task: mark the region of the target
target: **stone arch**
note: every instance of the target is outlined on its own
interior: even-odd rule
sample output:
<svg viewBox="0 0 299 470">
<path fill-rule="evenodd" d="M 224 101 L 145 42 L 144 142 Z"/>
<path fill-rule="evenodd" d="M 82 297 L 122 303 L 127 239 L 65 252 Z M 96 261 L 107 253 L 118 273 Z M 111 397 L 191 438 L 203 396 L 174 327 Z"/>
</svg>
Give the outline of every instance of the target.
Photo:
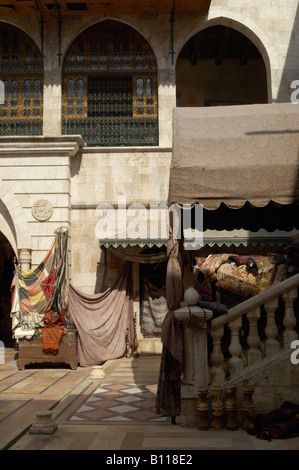
<svg viewBox="0 0 299 470">
<path fill-rule="evenodd" d="M 76 25 L 75 21 L 72 22 L 71 35 L 72 36 L 65 34 L 62 40 L 62 48 L 63 52 L 62 59 L 62 64 L 69 48 L 79 35 L 86 30 L 91 27 L 105 22 L 111 20 L 119 23 L 129 27 L 133 29 L 137 32 L 147 41 L 153 52 L 155 56 L 158 66 L 159 57 L 162 56 L 162 49 L 160 43 L 158 46 L 158 40 L 153 40 L 152 31 L 147 27 L 140 26 L 140 24 L 133 24 L 131 16 L 119 18 L 117 15 L 110 15 L 102 19 L 96 18 L 92 21 L 87 17 L 80 18 L 78 24 Z"/>
<path fill-rule="evenodd" d="M 67 134 L 81 134 L 88 146 L 107 146 L 158 145 L 158 77 L 156 56 L 150 44 L 138 30 L 124 22 L 112 19 L 105 19 L 83 29 L 71 43 L 64 56 L 62 67 L 62 133 Z"/>
<path fill-rule="evenodd" d="M 5 85 L 5 97 L 4 95 L 5 106 L 1 108 L 0 113 L 1 127 L 2 135 L 42 135 L 43 93 L 44 75 L 43 58 L 39 46 L 31 36 L 21 28 L 11 23 L 0 21 L 0 30 L 2 38 L 1 45 L 0 57 L 3 62 L 1 73 L 1 79 Z"/>
<path fill-rule="evenodd" d="M 27 250 L 31 251 L 31 238 L 29 230 L 28 223 L 25 212 L 19 201 L 11 189 L 7 188 L 6 184 L 2 181 L 0 185 L 0 230 L 5 236 L 11 245 L 16 254 L 17 258 L 19 256 L 21 250 Z"/>
<path fill-rule="evenodd" d="M 30 23 L 24 21 L 23 16 L 15 18 L 14 17 L 14 21 L 9 21 L 6 19 L 0 19 L 0 23 L 6 24 L 10 26 L 12 26 L 20 30 L 28 36 L 34 43 L 39 50 L 40 53 L 42 53 L 41 48 L 40 41 L 41 43 L 40 37 L 40 33 L 38 28 L 32 28 Z"/>
<path fill-rule="evenodd" d="M 200 31 L 213 26 L 222 25 L 234 29 L 242 34 L 252 41 L 259 51 L 263 59 L 266 69 L 268 102 L 272 102 L 272 83 L 271 70 L 277 66 L 277 58 L 270 41 L 262 30 L 254 23 L 251 20 L 245 19 L 240 15 L 232 12 L 221 12 L 218 17 L 217 11 L 213 11 L 214 16 L 200 24 L 188 25 L 188 34 L 183 37 L 183 33 L 182 32 L 176 40 L 176 45 L 177 51 L 181 50 L 185 43 L 193 36 Z M 179 52 L 175 55 L 178 60 Z"/>
</svg>

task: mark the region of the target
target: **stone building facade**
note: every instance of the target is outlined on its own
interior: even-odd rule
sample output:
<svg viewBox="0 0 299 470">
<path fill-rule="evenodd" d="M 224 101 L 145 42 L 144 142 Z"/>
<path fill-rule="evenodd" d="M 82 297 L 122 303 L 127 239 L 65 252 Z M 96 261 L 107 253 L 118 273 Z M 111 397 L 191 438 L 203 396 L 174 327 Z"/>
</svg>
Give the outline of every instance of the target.
<svg viewBox="0 0 299 470">
<path fill-rule="evenodd" d="M 71 281 L 77 288 L 87 293 L 99 292 L 109 286 L 117 273 L 106 249 L 101 247 L 95 231 L 98 220 L 96 210 L 99 205 L 108 204 L 116 208 L 120 197 L 125 197 L 127 205 L 138 202 L 148 208 L 151 203 L 167 204 L 173 136 L 172 117 L 174 107 L 191 107 L 236 104 L 274 103 L 291 102 L 292 85 L 298 78 L 299 50 L 298 43 L 299 31 L 298 0 L 281 1 L 265 0 L 261 3 L 254 0 L 213 0 L 189 3 L 203 7 L 196 11 L 184 11 L 183 2 L 154 2 L 155 8 L 139 11 L 138 2 L 128 2 L 132 10 L 125 12 L 116 6 L 107 11 L 91 10 L 89 3 L 53 4 L 26 2 L 14 2 L 10 5 L 0 5 L 2 81 L 6 83 L 6 98 L 9 110 L 14 112 L 13 80 L 23 87 L 25 96 L 26 64 L 31 63 L 33 67 L 27 78 L 34 85 L 41 84 L 40 92 L 35 88 L 29 94 L 37 127 L 4 127 L 8 117 L 3 111 L 0 118 L 1 129 L 0 146 L 0 188 L 2 251 L 8 249 L 10 256 L 15 256 L 24 269 L 37 266 L 50 246 L 56 227 L 67 226 L 70 235 L 69 254 Z M 149 112 L 143 102 L 141 112 L 154 114 L 156 126 L 153 139 L 138 140 L 137 131 L 133 132 L 131 142 L 121 143 L 118 136 L 108 146 L 103 133 L 93 135 L 90 143 L 84 132 L 84 119 L 93 116 L 86 103 L 87 96 L 93 85 L 90 69 L 88 73 L 77 66 L 73 78 L 81 81 L 87 90 L 68 95 L 72 77 L 70 47 L 77 47 L 75 61 L 91 59 L 97 36 L 104 28 L 103 50 L 94 51 L 98 61 L 107 54 L 117 60 L 105 47 L 111 30 L 115 33 L 109 44 L 120 34 L 128 33 L 128 51 L 136 34 L 144 54 L 152 54 L 151 75 L 147 78 L 148 68 L 142 77 L 146 80 L 152 80 L 149 95 L 136 89 L 131 97 L 136 107 L 152 93 L 153 101 L 147 101 Z M 18 51 L 11 42 L 19 34 L 20 47 L 24 36 L 34 53 L 20 52 L 19 70 L 13 67 Z M 139 309 L 139 266 L 134 267 L 136 311 Z M 68 127 L 73 118 L 67 111 L 73 107 L 72 99 L 76 100 L 77 122 Z M 115 108 L 110 104 L 110 110 L 99 118 L 115 116 Z M 5 45 L 4 34 L 9 34 L 9 46 Z M 138 65 L 135 64 L 135 76 L 138 81 Z M 160 13 L 158 7 L 159 3 L 166 8 Z M 125 101 L 121 101 L 120 107 L 125 109 Z M 10 121 L 17 121 L 12 112 Z M 26 113 L 19 119 L 25 121 Z M 91 42 L 87 48 L 87 36 Z M 23 95 L 23 110 L 26 105 Z M 97 87 L 94 93 L 101 93 Z M 121 121 L 121 111 L 117 118 Z M 35 60 L 39 67 L 34 68 Z"/>
</svg>

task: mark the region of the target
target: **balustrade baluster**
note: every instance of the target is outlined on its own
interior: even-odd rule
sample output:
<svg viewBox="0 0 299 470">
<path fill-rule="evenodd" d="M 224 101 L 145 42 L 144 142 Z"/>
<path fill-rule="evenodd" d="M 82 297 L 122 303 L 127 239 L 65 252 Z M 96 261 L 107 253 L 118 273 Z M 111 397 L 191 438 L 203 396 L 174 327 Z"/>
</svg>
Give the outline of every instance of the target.
<svg viewBox="0 0 299 470">
<path fill-rule="evenodd" d="M 247 360 L 248 366 L 258 363 L 261 359 L 262 355 L 261 351 L 259 348 L 261 342 L 260 337 L 258 333 L 258 328 L 257 324 L 260 317 L 260 306 L 251 311 L 247 313 L 247 317 L 249 322 L 249 333 L 247 338 L 247 342 L 249 346 L 249 349 L 247 353 Z"/>
<path fill-rule="evenodd" d="M 297 339 L 297 334 L 294 328 L 296 324 L 296 319 L 293 306 L 294 302 L 297 297 L 297 287 L 290 290 L 283 294 L 283 298 L 285 305 L 285 311 L 283 320 L 283 324 L 286 330 L 283 333 L 283 348 L 289 348 L 293 340 Z"/>
<path fill-rule="evenodd" d="M 227 421 L 226 422 L 226 428 L 229 430 L 237 430 L 238 428 L 237 417 L 237 409 L 236 394 L 237 390 L 236 387 L 228 387 L 225 389 L 226 393 L 225 408 Z"/>
<path fill-rule="evenodd" d="M 211 404 L 212 412 L 212 417 L 211 430 L 217 431 L 221 431 L 223 428 L 222 420 L 223 418 L 223 414 L 224 408 L 222 400 L 222 388 L 218 386 L 212 386 L 213 399 Z"/>
<path fill-rule="evenodd" d="M 183 322 L 184 342 L 184 364 L 183 377 L 182 384 L 194 384 L 194 353 L 193 334 L 193 330 L 189 328 L 185 322 Z"/>
<path fill-rule="evenodd" d="M 242 317 L 240 317 L 235 320 L 229 323 L 228 325 L 231 332 L 231 340 L 229 350 L 231 357 L 229 360 L 230 376 L 233 376 L 243 371 L 243 362 L 241 357 L 242 347 L 240 343 L 239 332 L 242 325 Z"/>
<path fill-rule="evenodd" d="M 278 298 L 274 298 L 274 299 L 268 302 L 264 305 L 267 316 L 267 320 L 265 329 L 265 333 L 267 337 L 265 341 L 265 356 L 270 357 L 274 354 L 279 351 L 280 347 L 279 340 L 277 339 L 278 335 L 278 330 L 275 319 L 275 313 L 278 307 Z"/>
<path fill-rule="evenodd" d="M 201 430 L 205 430 L 209 429 L 209 409 L 210 411 L 208 396 L 208 387 L 198 388 L 198 401 L 197 405 L 198 417 L 198 429 Z"/>
<path fill-rule="evenodd" d="M 221 340 L 223 336 L 224 331 L 224 327 L 222 326 L 216 329 L 211 330 L 211 336 L 213 340 L 213 350 L 211 355 L 212 363 L 212 368 L 211 373 L 212 379 L 212 383 L 220 383 L 224 380 L 225 376 L 224 367 L 223 368 L 224 362 L 224 358 L 222 352 L 222 347 Z"/>
<path fill-rule="evenodd" d="M 243 424 L 243 428 L 247 430 L 255 428 L 254 427 L 253 418 L 255 410 L 255 406 L 252 400 L 252 396 L 254 392 L 254 388 L 248 385 L 244 384 L 242 388 L 243 397 L 244 397 L 242 408 L 243 413 L 244 417 Z"/>
</svg>

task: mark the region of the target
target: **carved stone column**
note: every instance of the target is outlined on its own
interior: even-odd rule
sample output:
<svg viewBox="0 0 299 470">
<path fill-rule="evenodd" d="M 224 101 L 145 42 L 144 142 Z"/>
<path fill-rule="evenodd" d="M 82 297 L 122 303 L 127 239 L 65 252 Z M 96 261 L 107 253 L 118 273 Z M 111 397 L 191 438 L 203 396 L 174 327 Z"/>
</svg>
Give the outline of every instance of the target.
<svg viewBox="0 0 299 470">
<path fill-rule="evenodd" d="M 260 338 L 258 332 L 258 328 L 257 324 L 260 317 L 260 307 L 258 307 L 253 310 L 247 313 L 247 317 L 250 325 L 249 329 L 249 333 L 247 338 L 247 342 L 249 346 L 249 349 L 247 353 L 248 366 L 258 363 L 261 360 L 262 356 L 261 350 L 259 348 L 260 342 Z"/>
<path fill-rule="evenodd" d="M 284 348 L 289 348 L 293 340 L 297 339 L 297 334 L 294 328 L 296 324 L 296 318 L 294 312 L 294 302 L 297 297 L 297 288 L 293 288 L 288 291 L 283 295 L 283 299 L 285 304 L 285 311 L 284 315 L 283 322 L 285 329 L 283 333 L 283 344 Z"/>
<path fill-rule="evenodd" d="M 270 357 L 274 354 L 279 351 L 280 347 L 278 339 L 277 340 L 278 334 L 278 330 L 275 319 L 275 313 L 278 307 L 278 299 L 276 298 L 263 305 L 266 311 L 267 317 L 267 321 L 265 329 L 265 333 L 267 337 L 265 341 L 265 353 L 266 357 Z"/>
<path fill-rule="evenodd" d="M 27 249 L 21 249 L 19 253 L 19 262 L 21 270 L 30 270 L 31 268 L 31 250 Z"/>
<path fill-rule="evenodd" d="M 236 387 L 229 387 L 225 389 L 226 391 L 225 409 L 226 413 L 226 428 L 229 430 L 236 430 L 238 429 L 237 418 L 237 414 L 236 393 Z"/>
<path fill-rule="evenodd" d="M 222 387 L 218 386 L 214 385 L 216 386 L 212 386 L 213 399 L 211 404 L 212 408 L 212 418 L 211 429 L 215 431 L 220 431 L 224 428 L 223 427 L 222 421 L 224 408 L 221 396 L 222 396 Z"/>
<path fill-rule="evenodd" d="M 209 373 L 208 358 L 207 335 L 207 320 L 212 318 L 212 312 L 203 309 L 197 306 L 186 306 L 175 311 L 174 314 L 178 321 L 183 325 L 184 333 L 184 361 L 183 368 L 184 374 L 181 385 L 181 426 L 198 427 L 198 388 L 204 388 L 208 386 Z"/>
<path fill-rule="evenodd" d="M 254 388 L 248 385 L 244 385 L 242 388 L 242 391 L 244 399 L 242 407 L 242 409 L 244 417 L 243 424 L 243 428 L 247 430 L 249 429 L 253 429 L 254 427 L 253 418 L 255 410 L 255 406 L 253 402 L 252 401 L 252 396 L 254 392 Z"/>
<path fill-rule="evenodd" d="M 239 333 L 242 325 L 242 317 L 240 317 L 228 324 L 229 328 L 231 332 L 231 342 L 229 347 L 229 351 L 232 357 L 229 360 L 230 376 L 234 376 L 240 373 L 243 369 L 243 362 L 241 358 L 242 347 L 240 343 Z"/>
<path fill-rule="evenodd" d="M 222 347 L 221 340 L 223 336 L 224 332 L 223 326 L 219 327 L 219 328 L 211 330 L 211 335 L 213 342 L 213 350 L 211 355 L 212 363 L 212 371 L 211 369 L 212 381 L 214 383 L 220 383 L 224 380 L 225 376 L 224 365 L 224 357 L 222 351 Z"/>
<path fill-rule="evenodd" d="M 208 430 L 209 428 L 209 402 L 207 397 L 208 393 L 208 387 L 198 388 L 198 408 L 197 406 L 198 414 L 198 429 L 201 430 Z"/>
</svg>

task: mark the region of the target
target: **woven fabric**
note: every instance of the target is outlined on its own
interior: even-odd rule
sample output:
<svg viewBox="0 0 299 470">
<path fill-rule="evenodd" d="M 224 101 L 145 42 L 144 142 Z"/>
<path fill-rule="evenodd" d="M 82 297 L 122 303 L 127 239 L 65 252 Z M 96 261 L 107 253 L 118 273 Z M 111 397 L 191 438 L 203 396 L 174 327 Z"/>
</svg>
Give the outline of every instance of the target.
<svg viewBox="0 0 299 470">
<path fill-rule="evenodd" d="M 148 281 L 144 281 L 144 297 L 141 304 L 141 331 L 144 336 L 155 336 L 160 335 L 163 322 L 168 310 L 167 306 L 165 286 L 161 288 L 157 288 Z"/>
<path fill-rule="evenodd" d="M 77 329 L 77 349 L 78 359 L 81 366 L 91 366 L 101 364 L 109 360 L 118 358 L 123 356 L 126 348 L 126 333 L 128 333 L 130 345 L 133 342 L 134 334 L 132 280 L 131 263 L 127 262 L 120 272 L 118 277 L 113 285 L 103 293 L 95 294 L 86 294 L 80 291 L 70 284 L 69 291 L 69 309 L 70 319 Z"/>
<path fill-rule="evenodd" d="M 64 317 L 51 310 L 46 313 L 44 320 L 44 327 L 39 330 L 41 334 L 42 340 L 43 349 L 48 352 L 56 353 L 59 349 L 59 344 L 61 340 L 64 333 Z"/>
<path fill-rule="evenodd" d="M 17 269 L 14 280 L 14 293 L 11 312 L 13 329 L 20 325 L 26 328 L 35 328 L 43 325 L 45 314 L 52 309 L 60 314 L 62 309 L 66 310 L 68 301 L 66 284 L 68 283 L 66 274 L 67 270 L 67 246 L 68 234 L 67 230 L 62 230 L 58 229 L 55 233 L 55 238 L 52 243 L 50 248 L 42 262 L 33 270 L 25 270 Z"/>
<path fill-rule="evenodd" d="M 240 296 L 247 298 L 251 297 L 258 294 L 271 285 L 272 285 L 275 280 L 277 272 L 277 268 L 273 267 L 272 269 L 265 273 L 259 273 L 254 269 L 250 269 L 247 265 L 242 265 L 229 274 L 221 280 L 216 283 L 217 286 L 228 291 Z"/>
</svg>

